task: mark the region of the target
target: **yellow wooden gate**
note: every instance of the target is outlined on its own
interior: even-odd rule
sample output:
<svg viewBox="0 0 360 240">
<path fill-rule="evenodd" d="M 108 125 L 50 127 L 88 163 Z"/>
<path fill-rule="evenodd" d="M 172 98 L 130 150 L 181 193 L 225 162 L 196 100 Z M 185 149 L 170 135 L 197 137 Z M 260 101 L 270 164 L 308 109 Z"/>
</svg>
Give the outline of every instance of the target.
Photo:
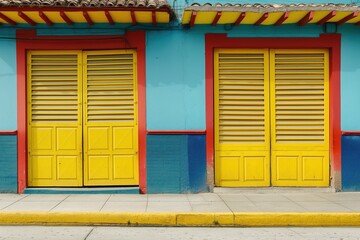
<svg viewBox="0 0 360 240">
<path fill-rule="evenodd" d="M 220 186 L 270 186 L 270 177 L 272 186 L 329 186 L 329 102 L 328 52 L 324 50 L 277 50 L 261 49 L 257 50 L 241 49 L 216 49 L 214 58 L 215 130 L 215 185 Z"/>
<path fill-rule="evenodd" d="M 136 52 L 132 50 L 118 50 L 110 51 L 29 51 L 27 60 L 28 96 L 28 186 L 36 186 L 131 185 L 138 185 L 137 93 L 136 68 Z"/>
</svg>

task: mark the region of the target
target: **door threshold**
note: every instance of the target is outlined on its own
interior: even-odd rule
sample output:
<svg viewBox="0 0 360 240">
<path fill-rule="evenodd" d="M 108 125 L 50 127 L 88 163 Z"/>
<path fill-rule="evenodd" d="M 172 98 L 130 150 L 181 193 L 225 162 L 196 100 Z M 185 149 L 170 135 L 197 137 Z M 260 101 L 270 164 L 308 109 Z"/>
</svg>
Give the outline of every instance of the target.
<svg viewBox="0 0 360 240">
<path fill-rule="evenodd" d="M 321 193 L 332 192 L 336 192 L 335 188 L 333 187 L 214 187 L 214 193 L 258 193 L 262 194 L 269 193 Z"/>
<path fill-rule="evenodd" d="M 138 185 L 137 187 L 92 187 L 70 188 L 66 187 L 56 188 L 27 188 L 24 190 L 24 194 L 139 194 L 140 192 Z"/>
</svg>

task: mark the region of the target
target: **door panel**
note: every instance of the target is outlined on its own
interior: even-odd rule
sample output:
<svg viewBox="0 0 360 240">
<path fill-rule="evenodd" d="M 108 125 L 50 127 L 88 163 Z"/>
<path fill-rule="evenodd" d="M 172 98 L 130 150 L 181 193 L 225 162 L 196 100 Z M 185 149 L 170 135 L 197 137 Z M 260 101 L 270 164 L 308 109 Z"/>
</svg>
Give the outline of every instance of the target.
<svg viewBox="0 0 360 240">
<path fill-rule="evenodd" d="M 81 100 L 82 102 L 81 84 L 82 72 L 80 71 L 81 59 L 81 51 L 29 51 L 28 56 L 28 120 L 29 124 L 28 139 L 28 186 L 78 186 L 82 185 L 82 134 L 81 129 L 82 121 Z"/>
<path fill-rule="evenodd" d="M 270 160 L 269 156 L 270 152 L 269 93 L 269 64 L 268 49 L 250 50 L 238 50 L 216 49 L 215 54 L 215 148 L 215 154 L 217 161 L 215 161 L 215 181 L 217 186 L 269 186 Z"/>
<path fill-rule="evenodd" d="M 263 186 L 269 186 L 270 182 L 270 155 L 269 151 L 217 151 L 216 154 L 216 174 L 216 178 L 217 182 L 222 184 L 217 186 L 229 187 L 242 186 L 252 187 Z"/>
<path fill-rule="evenodd" d="M 123 50 L 115 51 L 87 51 L 83 53 L 84 63 L 84 137 L 84 148 L 85 154 L 84 163 L 85 167 L 84 172 L 84 182 L 86 186 L 107 185 L 138 185 L 138 172 L 137 105 L 136 58 L 136 52 L 132 50 Z"/>
<path fill-rule="evenodd" d="M 298 151 L 272 151 L 272 184 L 275 186 L 329 186 L 329 155 L 328 151 Z"/>
<path fill-rule="evenodd" d="M 328 50 L 281 50 L 277 49 L 270 52 L 271 74 L 270 82 L 271 90 L 271 111 L 272 133 L 271 137 L 272 161 L 272 182 L 274 186 L 329 186 L 329 111 L 328 88 L 329 82 L 328 71 Z"/>
</svg>

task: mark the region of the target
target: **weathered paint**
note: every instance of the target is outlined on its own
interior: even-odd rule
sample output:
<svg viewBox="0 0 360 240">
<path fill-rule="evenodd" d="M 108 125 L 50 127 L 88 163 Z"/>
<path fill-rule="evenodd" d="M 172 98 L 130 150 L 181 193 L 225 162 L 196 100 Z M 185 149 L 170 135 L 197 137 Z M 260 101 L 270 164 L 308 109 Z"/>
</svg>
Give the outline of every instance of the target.
<svg viewBox="0 0 360 240">
<path fill-rule="evenodd" d="M 360 191 L 360 172 L 356 170 L 360 168 L 360 160 L 359 162 L 360 154 L 360 134 L 356 135 L 343 135 L 342 138 L 342 191 Z"/>
<path fill-rule="evenodd" d="M 205 148 L 205 135 L 147 135 L 147 193 L 176 193 L 199 192 L 207 191 L 206 183 Z"/>
<path fill-rule="evenodd" d="M 17 135 L 0 135 L 0 167 L 1 165 L 0 172 L 0 193 L 8 192 L 11 193 L 17 193 L 17 160 L 16 162 L 17 156 Z"/>
</svg>

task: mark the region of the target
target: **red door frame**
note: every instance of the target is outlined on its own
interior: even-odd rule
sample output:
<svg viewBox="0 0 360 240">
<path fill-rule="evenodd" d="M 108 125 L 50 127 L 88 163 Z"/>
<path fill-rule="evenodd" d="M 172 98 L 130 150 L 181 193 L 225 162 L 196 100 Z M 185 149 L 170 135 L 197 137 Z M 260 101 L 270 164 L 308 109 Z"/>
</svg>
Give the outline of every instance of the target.
<svg viewBox="0 0 360 240">
<path fill-rule="evenodd" d="M 36 30 L 17 30 L 16 54 L 17 60 L 17 107 L 18 141 L 18 192 L 22 194 L 27 185 L 27 112 L 26 55 L 26 50 L 93 50 L 120 49 L 137 49 L 137 57 L 138 97 L 138 119 L 139 141 L 139 184 L 141 193 L 146 193 L 146 93 L 145 89 L 146 85 L 145 40 L 145 31 L 128 32 L 124 35 L 106 36 L 63 36 L 59 37 L 55 36 L 37 36 Z"/>
<path fill-rule="evenodd" d="M 213 71 L 214 67 L 214 55 L 213 53 L 215 48 L 280 48 L 285 49 L 324 48 L 329 49 L 330 57 L 329 56 L 330 82 L 330 154 L 331 176 L 331 185 L 338 189 L 341 187 L 341 140 L 340 117 L 340 82 L 341 36 L 338 34 L 321 34 L 319 38 L 228 38 L 226 34 L 206 34 L 205 38 L 206 70 L 206 143 L 207 148 L 206 151 L 208 179 L 207 180 L 209 186 L 214 186 L 214 97 L 214 75 Z"/>
</svg>

